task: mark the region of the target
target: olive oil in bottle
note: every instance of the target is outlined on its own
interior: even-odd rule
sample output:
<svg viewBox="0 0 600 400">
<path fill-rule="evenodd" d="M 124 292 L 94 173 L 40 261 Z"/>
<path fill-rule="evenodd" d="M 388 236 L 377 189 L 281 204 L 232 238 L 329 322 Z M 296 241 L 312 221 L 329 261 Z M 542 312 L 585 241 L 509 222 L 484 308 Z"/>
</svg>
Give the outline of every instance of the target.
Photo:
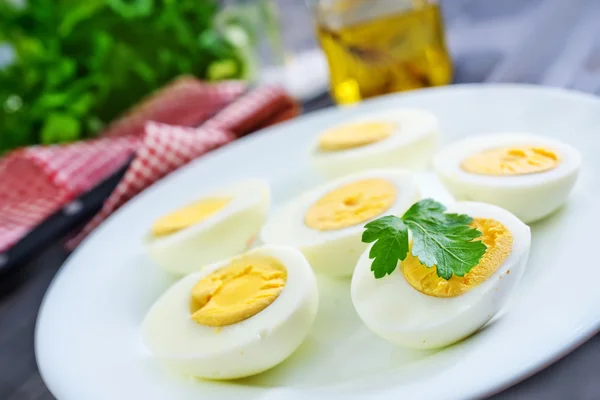
<svg viewBox="0 0 600 400">
<path fill-rule="evenodd" d="M 330 7 L 317 8 L 317 32 L 320 43 L 327 57 L 330 71 L 331 91 L 335 101 L 339 104 L 353 103 L 366 98 L 388 93 L 424 87 L 449 84 L 452 79 L 452 63 L 445 44 L 443 21 L 439 6 L 428 1 L 384 0 L 338 0 L 330 3 Z"/>
</svg>

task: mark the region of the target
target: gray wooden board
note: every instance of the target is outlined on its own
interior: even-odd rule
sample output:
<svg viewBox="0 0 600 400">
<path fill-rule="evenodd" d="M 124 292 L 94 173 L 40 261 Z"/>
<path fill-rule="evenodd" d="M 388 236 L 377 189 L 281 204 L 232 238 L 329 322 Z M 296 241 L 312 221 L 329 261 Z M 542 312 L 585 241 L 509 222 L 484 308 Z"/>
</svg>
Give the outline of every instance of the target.
<svg viewBox="0 0 600 400">
<path fill-rule="evenodd" d="M 455 82 L 521 82 L 566 87 L 600 95 L 600 0 L 447 0 L 442 3 L 447 26 L 449 46 L 456 65 Z M 47 286 L 67 255 L 58 242 L 28 266 L 31 275 L 12 293 L 0 300 L 0 400 L 53 400 L 40 377 L 36 367 L 33 349 L 34 327 L 38 309 Z M 572 353 L 535 375 L 493 397 L 493 399 L 526 399 L 539 398 L 549 400 L 571 399 L 575 400 L 600 399 L 600 381 L 597 376 L 600 365 L 600 335 L 597 335 Z M 286 31 L 285 40 L 288 46 L 300 51 L 315 45 L 310 17 L 300 0 L 279 0 L 285 27 L 292 27 Z M 307 111 L 331 104 L 322 98 L 308 106 Z"/>
</svg>

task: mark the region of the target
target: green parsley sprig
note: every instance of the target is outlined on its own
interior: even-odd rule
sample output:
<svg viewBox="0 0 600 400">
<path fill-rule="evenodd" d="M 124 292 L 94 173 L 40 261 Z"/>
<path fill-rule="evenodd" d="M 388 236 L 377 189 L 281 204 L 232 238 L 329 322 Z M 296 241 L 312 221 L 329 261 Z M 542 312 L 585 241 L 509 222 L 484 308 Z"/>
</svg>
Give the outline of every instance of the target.
<svg viewBox="0 0 600 400">
<path fill-rule="evenodd" d="M 487 249 L 486 245 L 481 241 L 473 240 L 482 235 L 480 231 L 469 226 L 472 221 L 470 216 L 462 214 L 446 213 L 446 207 L 431 199 L 425 199 L 414 204 L 402 217 L 390 216 L 385 216 L 370 222 L 366 225 L 361 240 L 366 243 L 374 243 L 369 253 L 369 258 L 373 260 L 371 267 L 375 277 L 378 279 L 390 274 L 396 269 L 398 262 L 406 259 L 409 251 L 409 230 L 412 235 L 412 244 L 411 255 L 418 258 L 420 262 L 429 268 L 436 266 L 437 275 L 442 278 L 448 280 L 454 275 L 462 277 L 478 264 Z"/>
</svg>

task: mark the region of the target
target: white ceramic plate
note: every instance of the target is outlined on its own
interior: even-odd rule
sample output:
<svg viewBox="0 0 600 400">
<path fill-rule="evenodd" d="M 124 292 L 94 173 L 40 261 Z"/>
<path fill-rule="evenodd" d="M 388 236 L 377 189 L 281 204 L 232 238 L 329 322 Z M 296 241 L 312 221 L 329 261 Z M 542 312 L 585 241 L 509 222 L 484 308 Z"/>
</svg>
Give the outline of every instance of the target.
<svg viewBox="0 0 600 400">
<path fill-rule="evenodd" d="M 216 151 L 169 176 L 127 204 L 98 229 L 69 258 L 51 285 L 41 308 L 36 335 L 36 352 L 41 374 L 53 394 L 60 400 L 178 399 L 185 400 L 233 398 L 288 399 L 353 397 L 425 399 L 468 398 L 489 394 L 522 379 L 567 352 L 593 334 L 600 325 L 600 292 L 597 288 L 598 263 L 597 259 L 600 186 L 596 178 L 600 170 L 600 102 L 593 97 L 554 89 L 515 85 L 501 86 L 471 85 L 434 89 L 383 97 L 350 108 L 324 110 L 252 135 Z M 325 126 L 357 114 L 388 107 L 416 106 L 428 108 L 439 116 L 445 142 L 485 132 L 513 130 L 533 132 L 565 140 L 582 150 L 584 161 L 583 171 L 567 206 L 554 215 L 533 226 L 532 254 L 527 270 L 508 306 L 480 332 L 455 346 L 436 352 L 408 351 L 379 340 L 362 325 L 350 302 L 349 282 L 320 279 L 321 306 L 314 330 L 298 351 L 283 364 L 262 375 L 230 383 L 215 383 L 180 377 L 163 370 L 147 352 L 140 340 L 140 323 L 151 304 L 173 280 L 158 270 L 144 255 L 140 240 L 156 217 L 218 185 L 254 176 L 268 177 L 273 186 L 275 205 L 319 181 L 308 167 L 306 158 L 309 141 Z M 448 196 L 428 172 L 422 178 L 424 195 Z"/>
</svg>

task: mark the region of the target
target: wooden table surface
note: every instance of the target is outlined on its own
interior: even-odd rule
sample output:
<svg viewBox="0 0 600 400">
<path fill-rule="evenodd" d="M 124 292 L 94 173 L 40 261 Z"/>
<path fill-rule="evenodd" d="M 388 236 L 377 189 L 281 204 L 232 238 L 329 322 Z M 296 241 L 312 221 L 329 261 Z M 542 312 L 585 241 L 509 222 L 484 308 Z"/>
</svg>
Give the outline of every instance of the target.
<svg viewBox="0 0 600 400">
<path fill-rule="evenodd" d="M 448 41 L 456 66 L 455 82 L 524 82 L 570 88 L 600 95 L 600 0 L 448 0 L 442 1 L 448 34 Z M 45 290 L 67 256 L 59 242 L 24 268 L 23 283 L 10 294 L 0 299 L 0 400 L 53 400 L 37 370 L 33 349 L 35 321 Z M 600 366 L 600 335 L 597 335 L 574 352 L 530 378 L 492 397 L 494 399 L 600 399 L 600 382 L 597 377 Z M 279 0 L 286 29 L 286 42 L 298 50 L 315 46 L 310 20 L 300 0 Z M 331 101 L 325 96 L 307 104 L 307 111 L 329 105 Z"/>
</svg>

